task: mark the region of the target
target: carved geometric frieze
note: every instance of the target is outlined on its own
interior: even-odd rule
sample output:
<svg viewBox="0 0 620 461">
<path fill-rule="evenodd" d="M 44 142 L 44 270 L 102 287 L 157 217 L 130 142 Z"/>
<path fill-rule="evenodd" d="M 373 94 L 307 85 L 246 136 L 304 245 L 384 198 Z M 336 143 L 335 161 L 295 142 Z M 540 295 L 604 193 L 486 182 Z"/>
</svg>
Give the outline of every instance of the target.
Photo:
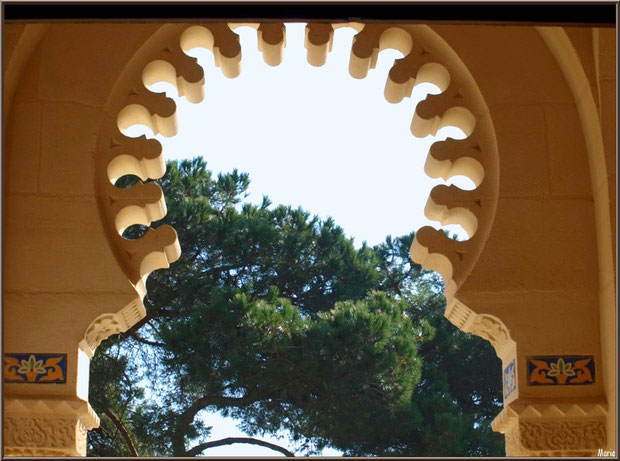
<svg viewBox="0 0 620 461">
<path fill-rule="evenodd" d="M 18 417 L 6 416 L 4 422 L 4 446 L 5 456 L 86 456 L 86 426 L 76 417 L 44 417 L 40 416 L 26 417 Z"/>
<path fill-rule="evenodd" d="M 579 356 L 574 355 L 570 356 L 539 356 L 527 357 L 528 386 L 537 385 L 581 385 L 594 384 L 595 380 L 595 369 L 594 356 L 590 355 L 585 356 L 581 355 Z"/>
<path fill-rule="evenodd" d="M 522 422 L 511 427 L 506 435 L 506 456 L 571 456 L 575 457 L 596 455 L 606 444 L 606 430 L 604 421 L 547 421 L 543 422 Z"/>
<path fill-rule="evenodd" d="M 39 384 L 52 383 L 62 383 L 66 382 L 67 363 L 67 354 L 31 353 L 4 353 L 4 379 L 6 383 L 35 383 Z"/>
<path fill-rule="evenodd" d="M 605 424 L 603 421 L 589 421 L 559 421 L 529 422 L 525 421 L 519 423 L 520 440 L 524 449 L 531 451 L 575 451 L 598 450 L 598 448 L 605 446 L 606 437 Z"/>
<path fill-rule="evenodd" d="M 99 425 L 99 419 L 86 401 L 75 399 L 51 398 L 46 399 L 5 397 L 4 436 L 4 453 L 8 456 L 86 456 L 86 437 L 87 431 Z"/>
<path fill-rule="evenodd" d="M 602 403 L 564 402 L 555 404 L 551 403 L 531 402 L 518 400 L 506 406 L 502 412 L 493 420 L 492 426 L 494 431 L 504 433 L 506 437 L 506 456 L 593 456 L 601 449 L 606 447 L 606 405 Z"/>
</svg>

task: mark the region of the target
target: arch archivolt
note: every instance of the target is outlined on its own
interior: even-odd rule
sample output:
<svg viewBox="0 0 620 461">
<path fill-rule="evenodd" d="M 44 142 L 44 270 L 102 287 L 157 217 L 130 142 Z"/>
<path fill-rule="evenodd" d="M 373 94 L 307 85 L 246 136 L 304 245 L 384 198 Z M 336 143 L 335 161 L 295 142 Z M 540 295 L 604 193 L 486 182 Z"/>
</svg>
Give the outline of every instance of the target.
<svg viewBox="0 0 620 461">
<path fill-rule="evenodd" d="M 429 96 L 417 106 L 411 120 L 411 133 L 418 138 L 436 134 L 444 126 L 457 126 L 467 136 L 462 140 L 448 139 L 433 143 L 426 161 L 425 171 L 430 177 L 447 179 L 458 174 L 468 176 L 477 187 L 471 191 L 441 184 L 432 190 L 425 209 L 426 216 L 443 224 L 460 224 L 471 237 L 465 241 L 453 241 L 442 231 L 427 226 L 419 230 L 411 247 L 411 259 L 425 268 L 439 272 L 445 283 L 445 295 L 449 304 L 478 259 L 490 231 L 496 208 L 499 184 L 498 152 L 494 131 L 487 106 L 472 76 L 451 48 L 427 26 L 417 25 L 400 26 L 352 23 L 335 24 L 309 23 L 306 27 L 305 45 L 308 62 L 315 66 L 324 65 L 333 43 L 335 28 L 348 26 L 357 30 L 351 49 L 349 71 L 352 78 L 363 78 L 375 67 L 379 53 L 387 48 L 402 51 L 403 57 L 395 61 L 387 77 L 384 94 L 388 102 L 396 103 L 410 96 L 414 87 L 422 83 L 432 83 L 440 89 L 439 94 Z M 156 183 L 140 183 L 126 189 L 117 188 L 114 183 L 123 175 L 136 175 L 143 181 L 160 178 L 166 171 L 160 143 L 154 139 L 126 137 L 122 131 L 132 125 L 142 124 L 167 137 L 177 133 L 176 104 L 163 93 L 152 93 L 147 87 L 157 82 L 165 81 L 175 86 L 190 102 L 199 103 L 204 97 L 204 72 L 195 59 L 185 53 L 199 46 L 213 52 L 216 64 L 227 78 L 235 78 L 241 71 L 241 46 L 234 27 L 248 24 L 257 30 L 259 48 L 267 65 L 276 66 L 281 62 L 286 41 L 286 31 L 283 23 L 209 24 L 170 24 L 163 26 L 137 52 L 118 78 L 105 106 L 107 116 L 100 131 L 95 183 L 99 207 L 105 229 L 117 258 L 141 299 L 146 295 L 145 281 L 151 271 L 167 267 L 181 255 L 175 230 L 166 225 L 149 229 L 142 238 L 131 240 L 122 237 L 123 230 L 134 224 L 149 226 L 166 215 L 164 195 Z M 84 341 L 92 350 L 105 336 L 130 328 L 144 313 L 143 306 L 129 323 L 113 320 L 123 315 L 108 313 L 95 320 L 88 329 Z"/>
</svg>

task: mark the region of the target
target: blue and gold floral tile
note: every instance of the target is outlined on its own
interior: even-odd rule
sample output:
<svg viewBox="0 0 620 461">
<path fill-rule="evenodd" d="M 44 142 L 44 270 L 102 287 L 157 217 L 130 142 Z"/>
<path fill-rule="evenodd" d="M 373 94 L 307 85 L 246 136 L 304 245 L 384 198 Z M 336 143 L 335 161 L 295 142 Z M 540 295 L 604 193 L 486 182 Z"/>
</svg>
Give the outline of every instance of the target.
<svg viewBox="0 0 620 461">
<path fill-rule="evenodd" d="M 6 353 L 4 356 L 4 379 L 5 383 L 66 383 L 67 354 L 31 353 Z"/>
<path fill-rule="evenodd" d="M 528 385 L 578 385 L 593 384 L 595 381 L 595 370 L 594 357 L 591 355 L 581 356 L 539 356 L 527 357 Z"/>
<path fill-rule="evenodd" d="M 503 371 L 503 380 L 504 400 L 507 400 L 510 395 L 516 390 L 516 375 L 515 360 L 513 359 Z"/>
</svg>

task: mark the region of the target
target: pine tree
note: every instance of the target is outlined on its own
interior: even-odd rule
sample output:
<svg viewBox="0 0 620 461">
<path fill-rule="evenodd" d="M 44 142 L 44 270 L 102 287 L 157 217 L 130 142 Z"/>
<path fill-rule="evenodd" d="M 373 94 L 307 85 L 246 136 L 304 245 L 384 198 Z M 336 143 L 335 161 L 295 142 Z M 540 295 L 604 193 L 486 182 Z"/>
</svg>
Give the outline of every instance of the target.
<svg viewBox="0 0 620 461">
<path fill-rule="evenodd" d="M 440 317 L 444 307 L 440 280 L 409 261 L 408 250 L 414 234 L 391 239 L 372 248 L 364 244 L 358 250 L 331 218 L 324 221 L 299 208 L 272 205 L 266 196 L 260 205 L 245 203 L 250 177 L 236 171 L 214 177 L 200 158 L 191 161 L 171 162 L 160 183 L 166 192 L 168 214 L 164 221 L 176 228 L 183 251 L 182 256 L 169 270 L 154 272 L 148 280 L 147 317 L 131 330 L 100 346 L 92 363 L 91 401 L 102 418 L 102 427 L 89 433 L 89 455 L 194 456 L 225 441 L 207 441 L 211 430 L 200 422 L 199 413 L 205 409 L 240 418 L 243 430 L 253 436 L 287 430 L 295 442 L 293 447 L 271 447 L 285 454 L 313 454 L 330 445 L 349 455 L 431 456 L 436 455 L 503 455 L 502 439 L 489 431 L 490 420 L 501 408 L 499 363 L 488 344 L 470 339 Z M 140 236 L 140 228 L 128 229 L 126 237 Z M 257 439 L 249 438 L 243 442 L 261 444 Z M 123 178 L 122 187 L 133 181 Z"/>
</svg>

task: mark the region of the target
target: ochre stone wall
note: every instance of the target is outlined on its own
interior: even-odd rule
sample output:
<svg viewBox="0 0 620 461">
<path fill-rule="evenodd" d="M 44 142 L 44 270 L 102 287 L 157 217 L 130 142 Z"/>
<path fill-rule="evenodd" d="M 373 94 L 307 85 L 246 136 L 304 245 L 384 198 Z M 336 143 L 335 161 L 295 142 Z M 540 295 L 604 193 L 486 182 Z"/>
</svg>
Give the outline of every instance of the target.
<svg viewBox="0 0 620 461">
<path fill-rule="evenodd" d="M 98 425 L 98 419 L 88 404 L 88 352 L 80 345 L 90 324 L 102 314 L 141 304 L 141 300 L 112 253 L 102 226 L 94 189 L 94 160 L 97 155 L 96 142 L 103 115 L 102 106 L 117 76 L 133 52 L 158 26 L 82 25 L 50 25 L 42 30 L 39 26 L 7 26 L 7 33 L 24 30 L 12 53 L 14 93 L 10 95 L 11 105 L 5 124 L 5 217 L 4 339 L 5 366 L 7 354 L 24 354 L 40 361 L 47 373 L 36 374 L 23 383 L 23 375 L 7 381 L 5 367 L 5 455 L 85 455 L 85 430 Z M 47 368 L 49 361 L 67 355 L 56 369 Z M 114 326 L 100 325 L 101 332 L 114 333 Z M 59 376 L 51 382 L 44 381 L 52 372 Z"/>
</svg>

